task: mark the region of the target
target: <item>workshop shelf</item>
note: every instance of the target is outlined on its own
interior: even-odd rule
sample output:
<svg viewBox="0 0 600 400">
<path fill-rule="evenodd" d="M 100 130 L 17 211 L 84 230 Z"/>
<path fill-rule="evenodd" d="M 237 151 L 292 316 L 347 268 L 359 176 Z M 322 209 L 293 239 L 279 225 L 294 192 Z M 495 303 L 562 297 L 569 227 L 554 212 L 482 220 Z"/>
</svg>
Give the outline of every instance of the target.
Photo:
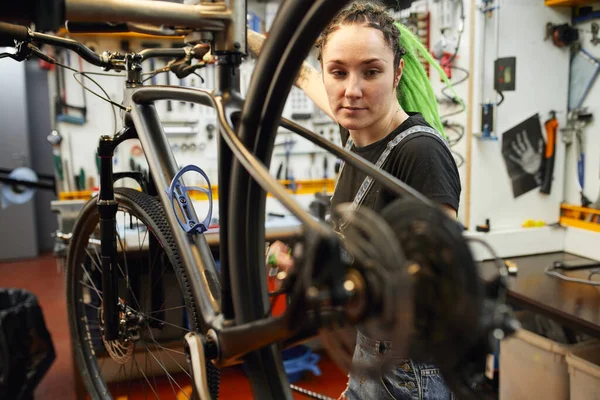
<svg viewBox="0 0 600 400">
<path fill-rule="evenodd" d="M 91 191 L 85 190 L 87 191 L 78 191 L 60 192 L 58 198 L 59 196 L 59 200 L 87 200 L 91 198 L 93 192 Z"/>
<path fill-rule="evenodd" d="M 335 179 L 311 179 L 307 180 L 297 180 L 293 181 L 289 180 L 279 180 L 278 182 L 286 187 L 286 189 L 289 193 L 298 195 L 313 194 L 320 192 L 332 193 L 334 188 L 335 183 Z M 79 191 L 63 192 L 59 193 L 59 200 L 87 200 L 91 198 L 94 191 Z M 199 192 L 190 192 L 190 195 L 193 200 L 208 200 L 207 195 Z M 213 200 L 218 199 L 218 185 L 211 185 Z"/>
<path fill-rule="evenodd" d="M 545 0 L 545 5 L 548 6 L 554 7 L 565 6 L 569 7 L 586 5 L 599 4 L 600 4 L 600 1 L 596 0 Z"/>
<path fill-rule="evenodd" d="M 600 232 L 600 210 L 584 207 L 566 204 L 561 204 L 561 215 L 559 221 L 561 225 L 574 227 L 589 230 L 596 232 Z"/>
</svg>

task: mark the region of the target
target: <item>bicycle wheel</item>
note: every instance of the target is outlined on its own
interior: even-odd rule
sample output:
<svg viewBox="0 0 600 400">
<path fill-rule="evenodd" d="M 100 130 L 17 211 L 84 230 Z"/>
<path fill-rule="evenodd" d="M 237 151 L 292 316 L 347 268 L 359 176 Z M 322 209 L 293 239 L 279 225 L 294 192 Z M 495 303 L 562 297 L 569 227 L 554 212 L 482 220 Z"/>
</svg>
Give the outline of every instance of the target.
<svg viewBox="0 0 600 400">
<path fill-rule="evenodd" d="M 133 392 L 152 398 L 183 399 L 192 397 L 192 382 L 185 355 L 183 338 L 187 332 L 200 330 L 192 292 L 161 205 L 156 198 L 132 189 L 119 188 L 114 191 L 118 206 L 117 219 L 118 283 L 120 324 L 118 340 L 107 341 L 102 335 L 102 271 L 100 264 L 99 215 L 95 198 L 85 205 L 75 225 L 67 259 L 67 306 L 73 348 L 81 376 L 92 399 L 129 398 Z M 219 370 L 209 361 L 207 365 L 210 390 L 214 400 L 218 398 L 219 384 Z"/>
<path fill-rule="evenodd" d="M 242 112 L 239 134 L 241 140 L 248 149 L 254 149 L 254 154 L 264 165 L 269 166 L 274 145 L 275 133 L 279 123 L 285 101 L 302 62 L 306 57 L 317 36 L 347 1 L 318 0 L 283 2 L 258 59 Z M 269 307 L 269 302 L 266 284 L 264 252 L 265 234 L 264 229 L 266 194 L 250 177 L 239 161 L 234 161 L 230 186 L 231 200 L 229 210 L 229 256 L 231 267 L 231 284 L 236 323 L 246 323 L 263 318 Z M 291 399 L 292 397 L 284 371 L 278 346 L 274 345 L 249 354 L 245 358 L 255 398 L 264 399 Z M 299 14 L 304 16 L 301 22 L 297 22 Z M 242 232 L 251 234 L 238 234 Z"/>
</svg>

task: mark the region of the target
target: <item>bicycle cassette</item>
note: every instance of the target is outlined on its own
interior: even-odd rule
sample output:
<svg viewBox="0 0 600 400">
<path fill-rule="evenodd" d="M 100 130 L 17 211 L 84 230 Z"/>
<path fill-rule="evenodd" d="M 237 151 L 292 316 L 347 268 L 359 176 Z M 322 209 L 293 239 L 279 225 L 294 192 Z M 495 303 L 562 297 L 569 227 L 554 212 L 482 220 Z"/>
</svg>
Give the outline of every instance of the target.
<svg viewBox="0 0 600 400">
<path fill-rule="evenodd" d="M 360 272 L 365 281 L 368 314 L 360 324 L 359 329 L 369 337 L 394 341 L 394 353 L 407 355 L 411 331 L 404 328 L 413 324 L 413 308 L 412 283 L 404 254 L 389 225 L 376 212 L 364 207 L 353 210 L 344 204 L 336 206 L 330 214 L 333 221 L 344 221 L 344 229 L 340 232 L 346 261 L 350 268 Z M 331 357 L 342 370 L 348 371 L 352 362 L 352 355 L 356 338 L 356 330 L 352 327 L 344 327 L 337 325 L 321 329 L 320 336 L 325 348 Z"/>
<path fill-rule="evenodd" d="M 389 223 L 399 242 L 412 271 L 415 316 L 411 341 L 411 358 L 421 362 L 433 363 L 440 368 L 447 382 L 458 396 L 469 392 L 464 390 L 472 385 L 471 380 L 481 380 L 485 371 L 486 344 L 482 327 L 482 309 L 484 304 L 485 286 L 478 276 L 477 270 L 469 248 L 462 235 L 462 227 L 448 216 L 440 208 L 432 207 L 412 199 L 399 199 L 387 206 L 382 212 L 382 217 Z"/>
</svg>

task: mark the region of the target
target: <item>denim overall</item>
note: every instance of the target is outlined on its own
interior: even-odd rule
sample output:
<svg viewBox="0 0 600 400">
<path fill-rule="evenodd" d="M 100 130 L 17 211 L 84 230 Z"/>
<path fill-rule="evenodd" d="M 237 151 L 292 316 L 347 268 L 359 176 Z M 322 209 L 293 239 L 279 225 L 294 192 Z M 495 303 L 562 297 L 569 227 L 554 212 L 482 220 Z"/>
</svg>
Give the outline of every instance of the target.
<svg viewBox="0 0 600 400">
<path fill-rule="evenodd" d="M 360 367 L 350 373 L 348 386 L 340 398 L 350 400 L 380 400 L 384 399 L 407 400 L 453 400 L 454 396 L 446 385 L 439 369 L 434 366 L 426 364 L 419 364 L 409 359 L 403 358 L 394 353 L 393 343 L 389 341 L 379 341 L 367 337 L 359 331 L 352 364 Z M 428 126 L 413 126 L 400 134 L 388 143 L 386 148 L 377 161 L 376 166 L 379 170 L 387 160 L 393 148 L 411 134 L 425 132 L 433 135 L 447 145 L 445 141 L 438 132 Z M 363 182 L 355 197 L 349 209 L 354 210 L 360 206 L 374 182 L 368 175 Z M 345 148 L 349 151 L 353 144 L 352 139 L 348 138 Z M 347 223 L 342 223 L 340 229 L 344 228 Z M 342 164 L 340 170 L 340 176 L 344 166 Z"/>
</svg>

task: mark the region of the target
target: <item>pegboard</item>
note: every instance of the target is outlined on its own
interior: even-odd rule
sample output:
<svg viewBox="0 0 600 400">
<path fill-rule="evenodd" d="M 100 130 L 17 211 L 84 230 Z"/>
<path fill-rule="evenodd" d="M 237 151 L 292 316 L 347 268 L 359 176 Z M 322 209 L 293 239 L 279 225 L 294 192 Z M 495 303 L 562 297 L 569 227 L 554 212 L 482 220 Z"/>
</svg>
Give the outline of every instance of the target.
<svg viewBox="0 0 600 400">
<path fill-rule="evenodd" d="M 211 107 L 176 101 L 157 101 L 155 106 L 176 159 L 179 166 L 194 164 L 205 170 L 211 182 L 217 183 L 217 140 L 218 134 L 216 113 Z M 86 177 L 91 177 L 97 187 L 97 169 L 94 156 L 100 135 L 112 134 L 121 127 L 120 115 L 117 114 L 116 129 L 113 125 L 113 115 L 110 105 L 97 97 L 86 93 L 88 113 L 86 123 L 80 126 L 59 121 L 57 128 L 63 137 L 63 158 L 68 166 L 68 180 L 71 184 L 69 189 L 75 190 L 74 177 L 83 171 Z M 293 179 L 304 179 L 332 177 L 334 172 L 335 157 L 302 138 L 281 128 L 275 141 L 285 141 L 288 136 L 295 142 L 288 157 L 282 147 L 276 147 L 270 167 L 275 177 L 279 164 L 289 157 Z M 300 89 L 293 87 L 286 101 L 283 116 L 296 122 L 311 130 L 317 130 L 313 122 L 317 115 L 321 126 L 328 125 L 322 131 L 327 132 L 331 141 L 339 143 L 339 130 L 328 117 L 316 112 L 316 107 Z M 147 82 L 159 85 L 177 85 L 211 90 L 215 84 L 215 67 L 211 65 L 197 71 L 200 76 L 193 75 L 180 80 L 173 74 L 162 73 Z M 144 157 L 136 152 L 139 141 L 131 139 L 119 146 L 115 155 L 115 172 L 131 170 L 131 164 L 139 165 L 144 171 L 147 167 Z M 124 77 L 92 76 L 104 88 L 112 99 L 118 102 L 122 99 Z M 83 105 L 82 88 L 69 73 L 65 73 L 65 86 L 68 104 Z M 119 39 L 108 37 L 87 37 L 86 42 L 98 51 L 118 51 L 121 44 Z M 245 97 L 255 66 L 255 60 L 249 56 L 240 67 L 240 92 Z M 169 61 L 156 59 L 153 63 L 146 61 L 143 65 L 145 72 L 162 67 Z M 132 51 L 141 51 L 143 40 L 134 39 L 129 42 Z M 88 72 L 102 72 L 99 68 L 82 61 L 82 70 Z M 78 68 L 79 56 L 70 52 L 70 66 Z M 164 47 L 170 47 L 169 41 L 157 41 Z M 51 93 L 55 91 L 54 85 L 51 85 Z M 124 185 L 135 185 L 132 183 L 123 182 Z M 85 85 L 92 86 L 87 80 Z"/>
</svg>

